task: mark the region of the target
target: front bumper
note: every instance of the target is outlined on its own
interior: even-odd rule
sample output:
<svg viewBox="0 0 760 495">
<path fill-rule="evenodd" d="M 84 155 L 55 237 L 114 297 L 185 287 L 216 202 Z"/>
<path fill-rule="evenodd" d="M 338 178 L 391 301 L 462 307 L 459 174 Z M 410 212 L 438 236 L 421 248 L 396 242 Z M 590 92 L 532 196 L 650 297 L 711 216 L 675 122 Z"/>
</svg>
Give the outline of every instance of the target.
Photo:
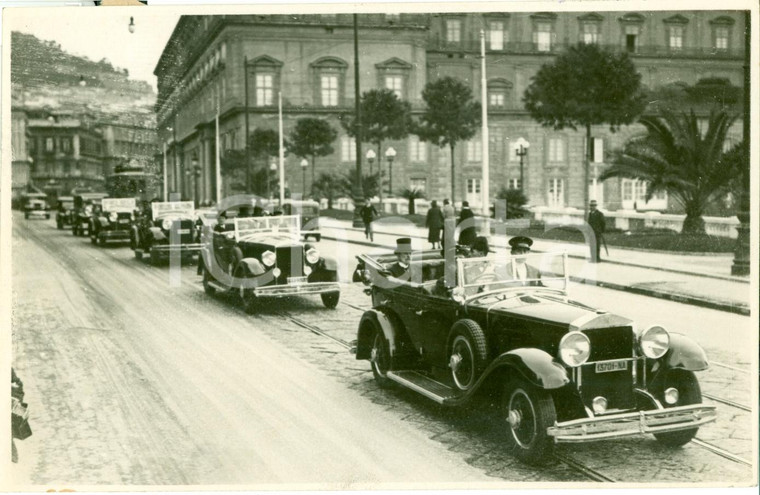
<svg viewBox="0 0 760 495">
<path fill-rule="evenodd" d="M 547 434 L 555 439 L 555 443 L 572 443 L 612 439 L 644 434 L 668 432 L 696 428 L 702 425 L 716 420 L 716 407 L 698 404 L 662 409 L 650 410 L 574 420 L 558 423 L 547 429 Z"/>
<path fill-rule="evenodd" d="M 294 295 L 315 294 L 319 294 L 333 292 L 339 292 L 340 288 L 339 283 L 335 282 L 306 282 L 291 284 L 260 287 L 253 289 L 254 293 L 257 297 L 278 297 Z"/>
<path fill-rule="evenodd" d="M 49 216 L 51 212 L 44 210 L 26 210 L 25 212 L 29 217 L 36 216 L 42 217 L 44 218 Z"/>
<path fill-rule="evenodd" d="M 170 253 L 177 252 L 181 253 L 194 252 L 199 252 L 202 248 L 204 244 L 198 243 L 187 243 L 185 244 L 157 244 L 150 247 L 151 252 L 164 253 Z"/>
<path fill-rule="evenodd" d="M 130 230 L 102 230 L 98 232 L 98 236 L 102 237 L 108 240 L 130 240 Z"/>
</svg>

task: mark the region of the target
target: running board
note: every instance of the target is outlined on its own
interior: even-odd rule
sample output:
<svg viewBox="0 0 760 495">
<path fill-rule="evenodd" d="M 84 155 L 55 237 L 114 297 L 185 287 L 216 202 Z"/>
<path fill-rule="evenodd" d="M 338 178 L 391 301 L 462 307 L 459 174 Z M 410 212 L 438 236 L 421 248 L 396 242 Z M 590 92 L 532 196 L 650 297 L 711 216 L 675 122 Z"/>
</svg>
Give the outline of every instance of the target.
<svg viewBox="0 0 760 495">
<path fill-rule="evenodd" d="M 447 403 L 454 402 L 462 396 L 462 393 L 450 387 L 416 371 L 408 370 L 387 371 L 387 377 L 405 387 L 415 391 L 428 398 L 442 405 L 447 405 Z"/>
<path fill-rule="evenodd" d="M 230 290 L 230 288 L 223 285 L 213 280 L 209 280 L 210 281 L 207 281 L 208 285 L 218 291 L 223 292 Z"/>
</svg>

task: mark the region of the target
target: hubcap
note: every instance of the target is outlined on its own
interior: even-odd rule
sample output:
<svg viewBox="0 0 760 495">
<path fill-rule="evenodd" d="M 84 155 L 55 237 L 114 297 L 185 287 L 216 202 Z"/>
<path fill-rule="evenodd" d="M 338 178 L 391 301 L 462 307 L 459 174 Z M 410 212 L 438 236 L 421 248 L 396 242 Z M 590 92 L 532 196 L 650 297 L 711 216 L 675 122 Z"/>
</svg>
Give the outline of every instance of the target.
<svg viewBox="0 0 760 495">
<path fill-rule="evenodd" d="M 510 410 L 508 414 L 507 420 L 509 423 L 511 428 L 515 429 L 519 428 L 522 417 L 521 413 L 517 410 Z"/>
<path fill-rule="evenodd" d="M 373 348 L 371 351 L 371 362 L 376 363 L 378 362 L 378 350 L 377 348 Z"/>
<path fill-rule="evenodd" d="M 462 359 L 461 355 L 457 353 L 458 354 L 452 354 L 450 358 L 450 361 L 449 366 L 454 373 L 458 371 L 461 361 L 462 363 Z"/>
</svg>

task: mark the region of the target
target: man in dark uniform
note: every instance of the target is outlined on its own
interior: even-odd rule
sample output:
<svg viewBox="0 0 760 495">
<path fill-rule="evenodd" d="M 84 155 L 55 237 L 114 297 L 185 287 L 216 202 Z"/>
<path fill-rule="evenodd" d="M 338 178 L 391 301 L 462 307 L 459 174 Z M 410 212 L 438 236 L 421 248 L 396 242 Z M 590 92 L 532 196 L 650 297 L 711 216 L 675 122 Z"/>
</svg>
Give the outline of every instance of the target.
<svg viewBox="0 0 760 495">
<path fill-rule="evenodd" d="M 595 248 L 591 247 L 591 262 L 594 263 L 601 261 L 600 253 L 600 249 L 603 242 L 603 235 L 605 231 L 605 218 L 602 212 L 597 209 L 597 200 L 591 200 L 589 204 L 590 211 L 588 217 L 588 223 L 593 231 L 595 240 Z"/>
<path fill-rule="evenodd" d="M 511 260 L 506 266 L 507 277 L 512 280 L 517 281 L 526 286 L 543 286 L 540 280 L 541 275 L 538 269 L 528 264 L 524 255 L 529 254 L 534 240 L 524 236 L 515 236 L 508 241 L 511 248 Z"/>
<path fill-rule="evenodd" d="M 462 201 L 462 207 L 458 223 L 460 227 L 460 234 L 458 244 L 469 246 L 472 244 L 476 237 L 477 232 L 474 223 L 474 214 L 470 208 L 468 201 Z"/>
<path fill-rule="evenodd" d="M 397 247 L 394 252 L 397 257 L 397 261 L 388 268 L 392 276 L 398 278 L 402 277 L 408 270 L 412 251 L 411 242 L 411 238 L 399 238 L 397 241 Z"/>
</svg>

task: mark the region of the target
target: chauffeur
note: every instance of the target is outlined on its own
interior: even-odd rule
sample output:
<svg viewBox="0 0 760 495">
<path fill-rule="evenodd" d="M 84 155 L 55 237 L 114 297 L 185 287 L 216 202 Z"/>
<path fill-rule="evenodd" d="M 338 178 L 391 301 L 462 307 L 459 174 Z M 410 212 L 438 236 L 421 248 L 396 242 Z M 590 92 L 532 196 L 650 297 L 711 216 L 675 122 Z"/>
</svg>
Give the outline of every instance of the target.
<svg viewBox="0 0 760 495">
<path fill-rule="evenodd" d="M 512 261 L 506 266 L 509 277 L 519 281 L 526 285 L 542 285 L 540 281 L 541 275 L 539 270 L 527 263 L 524 255 L 529 254 L 534 240 L 524 236 L 518 236 L 510 239 L 509 244 L 511 248 Z"/>
</svg>

